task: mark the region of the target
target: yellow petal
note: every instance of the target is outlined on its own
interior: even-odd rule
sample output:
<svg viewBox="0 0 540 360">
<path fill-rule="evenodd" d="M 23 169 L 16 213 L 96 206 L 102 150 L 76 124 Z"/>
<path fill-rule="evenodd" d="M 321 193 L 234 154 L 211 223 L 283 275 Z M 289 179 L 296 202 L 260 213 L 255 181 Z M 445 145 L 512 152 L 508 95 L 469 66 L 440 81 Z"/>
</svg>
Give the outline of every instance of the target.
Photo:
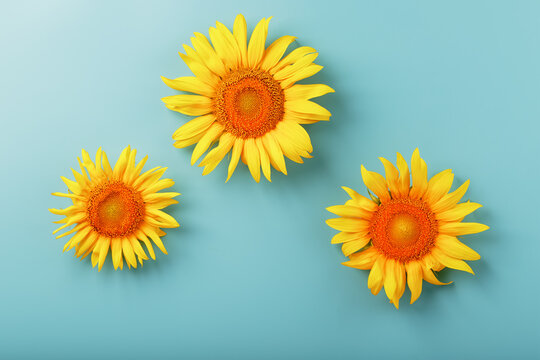
<svg viewBox="0 0 540 360">
<path fill-rule="evenodd" d="M 390 196 L 388 192 L 386 181 L 383 176 L 377 173 L 366 170 L 362 164 L 361 168 L 361 172 L 364 183 L 383 203 L 390 200 Z"/>
<path fill-rule="evenodd" d="M 168 254 L 166 250 L 162 241 L 156 231 L 151 228 L 147 227 L 145 227 L 144 230 L 145 232 L 156 245 L 164 254 Z"/>
<path fill-rule="evenodd" d="M 443 265 L 450 268 L 468 272 L 474 275 L 473 271 L 468 264 L 461 260 L 451 257 L 447 255 L 441 250 L 437 248 L 434 248 L 431 253 L 433 257 Z"/>
<path fill-rule="evenodd" d="M 439 248 L 447 255 L 454 258 L 458 259 L 469 260 L 478 260 L 482 257 L 475 251 L 459 241 L 456 237 L 441 234 L 437 238 L 436 243 Z"/>
<path fill-rule="evenodd" d="M 397 194 L 399 194 L 399 188 L 398 181 L 399 175 L 398 171 L 391 162 L 384 158 L 380 157 L 379 158 L 381 162 L 382 162 L 385 169 L 386 181 L 388 187 L 392 195 L 393 196 Z"/>
<path fill-rule="evenodd" d="M 396 270 L 395 268 L 397 265 L 395 260 L 391 258 L 388 258 L 385 263 L 384 278 L 384 289 L 388 299 L 393 300 L 395 292 L 397 288 Z"/>
<path fill-rule="evenodd" d="M 197 144 L 193 151 L 191 159 L 191 165 L 194 165 L 195 163 L 200 157 L 217 138 L 222 134 L 223 130 L 223 126 L 215 121 L 208 129 L 201 139 Z"/>
<path fill-rule="evenodd" d="M 216 22 L 216 27 L 220 33 L 226 46 L 227 46 L 230 53 L 229 56 L 231 56 L 231 62 L 232 68 L 237 68 L 242 67 L 242 58 L 241 51 L 236 40 L 234 36 L 226 26 L 219 22 Z"/>
<path fill-rule="evenodd" d="M 434 285 L 447 285 L 451 283 L 452 282 L 444 283 L 440 282 L 436 277 L 432 270 L 428 267 L 422 266 L 422 275 L 425 280 L 430 283 Z"/>
<path fill-rule="evenodd" d="M 342 263 L 343 265 L 358 269 L 367 270 L 371 269 L 373 267 L 374 263 L 379 256 L 378 251 L 374 247 L 370 247 L 370 248 L 361 252 L 355 253 L 350 255 L 350 260 L 346 262 Z"/>
<path fill-rule="evenodd" d="M 443 196 L 436 204 L 432 205 L 432 210 L 436 213 L 443 212 L 452 208 L 458 203 L 463 196 L 467 190 L 470 182 L 468 179 L 467 181 L 454 191 Z"/>
<path fill-rule="evenodd" d="M 407 283 L 411 292 L 411 299 L 410 304 L 413 304 L 419 297 L 421 293 L 422 289 L 422 284 L 423 280 L 422 275 L 422 266 L 419 262 L 415 261 L 410 261 L 405 265 L 407 274 Z"/>
<path fill-rule="evenodd" d="M 139 259 L 142 265 L 142 260 L 148 260 L 148 257 L 144 251 L 140 243 L 134 235 L 130 235 L 129 240 L 135 253 Z"/>
<path fill-rule="evenodd" d="M 223 158 L 230 150 L 234 143 L 236 138 L 232 134 L 225 132 L 220 137 L 218 146 L 211 150 L 200 163 L 199 166 L 204 166 L 212 164 L 212 170 Z"/>
<path fill-rule="evenodd" d="M 238 163 L 241 154 L 243 150 L 244 144 L 244 140 L 240 138 L 237 138 L 234 143 L 230 162 L 228 168 L 228 176 L 225 182 L 229 181 L 230 178 L 234 172 Z"/>
<path fill-rule="evenodd" d="M 156 193 L 161 190 L 168 188 L 174 185 L 176 183 L 171 179 L 162 179 L 158 181 L 153 185 L 148 187 L 143 190 L 142 193 L 143 196 L 151 194 Z"/>
<path fill-rule="evenodd" d="M 319 72 L 319 71 L 323 69 L 323 66 L 314 64 L 306 66 L 301 69 L 286 79 L 281 82 L 281 88 L 286 89 L 296 83 L 296 82 L 312 76 Z"/>
<path fill-rule="evenodd" d="M 271 172 L 269 156 L 265 149 L 261 138 L 257 138 L 256 137 L 255 142 L 259 151 L 261 162 L 261 168 L 263 173 L 267 180 L 271 182 Z"/>
<path fill-rule="evenodd" d="M 176 90 L 189 92 L 205 96 L 211 98 L 215 96 L 215 88 L 212 87 L 206 84 L 199 79 L 195 77 L 182 77 L 174 79 L 169 79 L 162 76 L 161 78 L 164 83 L 168 86 Z"/>
<path fill-rule="evenodd" d="M 177 148 L 184 148 L 192 145 L 195 144 L 204 136 L 205 132 L 204 132 L 199 133 L 199 134 L 187 139 L 184 139 L 175 141 L 173 145 Z"/>
<path fill-rule="evenodd" d="M 368 231 L 369 225 L 367 221 L 359 219 L 351 218 L 334 218 L 326 220 L 327 225 L 337 230 L 347 232 L 361 232 L 363 233 Z"/>
<path fill-rule="evenodd" d="M 297 73 L 309 65 L 313 63 L 314 60 L 318 57 L 318 53 L 315 52 L 307 55 L 299 59 L 293 65 L 288 65 L 273 75 L 276 80 L 280 82 L 288 78 Z"/>
<path fill-rule="evenodd" d="M 112 239 L 111 242 L 111 253 L 113 265 L 115 270 L 119 267 L 121 262 L 123 261 L 122 258 L 122 239 Z"/>
<path fill-rule="evenodd" d="M 397 309 L 399 309 L 399 301 L 403 295 L 406 287 L 406 274 L 404 265 L 398 261 L 396 261 L 395 268 L 396 289 L 394 293 L 394 296 L 391 302 L 392 302 Z"/>
<path fill-rule="evenodd" d="M 197 60 L 190 56 L 180 53 L 179 54 L 180 56 L 196 77 L 200 79 L 203 82 L 212 87 L 213 87 L 218 83 L 219 79 L 216 75 L 212 72 L 203 64 Z"/>
<path fill-rule="evenodd" d="M 326 85 L 322 84 L 312 84 L 306 85 L 296 84 L 289 88 L 284 91 L 286 101 L 307 100 L 315 97 L 319 97 L 329 93 L 335 92 L 332 88 Z"/>
<path fill-rule="evenodd" d="M 368 277 L 368 288 L 372 290 L 373 295 L 377 295 L 381 288 L 384 283 L 385 268 L 385 264 L 386 258 L 380 254 L 375 261 Z"/>
<path fill-rule="evenodd" d="M 209 98 L 205 96 L 195 95 L 175 95 L 162 98 L 162 101 L 166 104 L 169 109 L 188 115 L 195 116 L 204 115 L 212 112 L 213 101 Z"/>
<path fill-rule="evenodd" d="M 372 211 L 366 209 L 358 206 L 348 205 L 337 205 L 335 206 L 331 206 L 325 209 L 328 211 L 342 217 L 346 217 L 366 219 L 366 220 L 371 219 Z"/>
<path fill-rule="evenodd" d="M 274 130 L 266 136 L 273 136 L 275 140 L 279 143 L 281 150 L 284 156 L 295 162 L 299 163 L 303 163 L 303 161 L 299 154 L 299 152 L 297 148 L 287 136 L 283 132 Z"/>
<path fill-rule="evenodd" d="M 409 169 L 407 163 L 401 154 L 397 152 L 397 167 L 399 171 L 398 186 L 399 193 L 400 197 L 407 197 L 409 193 L 410 187 L 410 176 Z"/>
<path fill-rule="evenodd" d="M 250 68 L 256 67 L 262 59 L 264 54 L 266 37 L 267 35 L 268 23 L 264 17 L 256 26 L 250 38 L 247 52 L 248 60 L 248 64 Z"/>
<path fill-rule="evenodd" d="M 312 153 L 313 149 L 310 138 L 308 134 L 304 128 L 300 125 L 292 121 L 283 120 L 277 124 L 277 131 L 283 134 L 289 138 L 293 142 L 297 148 L 304 150 Z"/>
<path fill-rule="evenodd" d="M 62 176 L 61 177 L 62 181 L 63 181 L 71 192 L 77 195 L 79 195 L 81 192 L 81 188 L 79 184 Z"/>
<path fill-rule="evenodd" d="M 263 60 L 260 66 L 261 70 L 268 70 L 275 66 L 281 58 L 285 52 L 287 48 L 297 37 L 285 35 L 281 37 L 276 40 L 266 49 Z"/>
<path fill-rule="evenodd" d="M 113 171 L 109 162 L 107 156 L 105 152 L 103 152 L 102 155 L 102 159 L 103 169 L 105 173 L 108 177 L 112 176 Z"/>
<path fill-rule="evenodd" d="M 247 56 L 247 25 L 244 16 L 240 13 L 236 18 L 233 27 L 233 34 L 238 46 L 241 56 L 241 63 L 244 67 L 248 65 Z"/>
<path fill-rule="evenodd" d="M 218 76 L 222 76 L 226 74 L 227 70 L 223 62 L 214 49 L 208 40 L 203 34 L 199 33 L 194 33 L 195 37 L 191 38 L 192 43 L 196 51 L 199 55 L 201 60 L 208 69 Z"/>
<path fill-rule="evenodd" d="M 446 223 L 439 224 L 439 233 L 454 236 L 464 235 L 478 233 L 489 229 L 489 226 L 483 224 L 477 223 L 465 223 L 452 222 Z"/>
<path fill-rule="evenodd" d="M 368 237 L 364 237 L 357 240 L 355 240 L 343 243 L 342 247 L 342 251 L 345 256 L 348 256 L 354 253 L 363 248 L 369 243 L 370 239 Z"/>
<path fill-rule="evenodd" d="M 101 238 L 100 240 L 100 244 L 97 245 L 100 246 L 99 255 L 98 267 L 98 271 L 100 271 L 104 263 L 109 250 L 111 240 L 108 238 Z"/>
<path fill-rule="evenodd" d="M 421 198 L 425 193 L 427 189 L 428 184 L 427 179 L 427 166 L 424 160 L 420 156 L 418 148 L 416 148 L 412 155 L 411 164 L 411 172 L 413 184 L 412 183 L 412 188 L 410 191 L 410 196 L 413 198 Z"/>
<path fill-rule="evenodd" d="M 447 194 L 451 187 L 453 180 L 454 176 L 450 169 L 443 171 L 432 177 L 428 183 L 428 185 L 424 198 L 430 205 L 436 204 L 443 196 Z"/>
<path fill-rule="evenodd" d="M 150 241 L 144 232 L 140 230 L 139 229 L 136 233 L 136 237 L 140 240 L 143 241 L 152 259 L 155 260 L 155 253 L 152 245 Z"/>
<path fill-rule="evenodd" d="M 286 111 L 291 111 L 298 114 L 309 115 L 315 115 L 321 118 L 327 119 L 332 115 L 329 111 L 320 105 L 308 100 L 296 100 L 292 101 L 285 101 L 284 107 Z"/>
<path fill-rule="evenodd" d="M 128 265 L 132 266 L 135 268 L 137 267 L 137 263 L 133 249 L 131 243 L 127 238 L 123 238 L 122 241 L 122 248 L 124 256 Z"/>
<path fill-rule="evenodd" d="M 265 148 L 269 156 L 270 161 L 272 165 L 276 170 L 280 171 L 286 175 L 287 175 L 287 172 L 284 157 L 281 148 L 271 133 L 269 133 L 261 137 Z"/>
<path fill-rule="evenodd" d="M 340 232 L 334 236 L 333 237 L 331 241 L 332 244 L 344 243 L 346 242 L 358 240 L 366 238 L 370 240 L 369 236 L 367 231 L 362 233 L 356 232 Z"/>
<path fill-rule="evenodd" d="M 247 164 L 251 174 L 255 181 L 258 182 L 260 181 L 260 157 L 258 149 L 253 138 L 249 138 L 245 140 L 243 153 L 246 159 Z"/>
<path fill-rule="evenodd" d="M 272 75 L 279 71 L 285 67 L 294 63 L 306 55 L 317 51 L 311 47 L 307 47 L 303 46 L 305 47 L 300 47 L 294 50 L 282 59 L 269 71 Z"/>
<path fill-rule="evenodd" d="M 347 192 L 347 193 L 351 198 L 357 205 L 357 206 L 362 208 L 371 212 L 373 212 L 378 209 L 378 205 L 376 204 L 371 200 L 361 195 L 352 189 L 344 186 L 341 188 Z"/>
<path fill-rule="evenodd" d="M 226 66 L 231 69 L 236 69 L 238 66 L 239 50 L 236 42 L 232 36 L 229 31 L 222 23 L 216 22 L 217 29 L 212 27 L 209 30 L 210 38 L 218 55 Z M 227 38 L 229 34 L 231 38 Z"/>
<path fill-rule="evenodd" d="M 436 213 L 437 220 L 447 222 L 459 221 L 459 220 L 464 218 L 464 217 L 482 207 L 482 205 L 477 203 L 469 202 L 458 204 L 453 208 L 448 210 L 440 213 Z"/>
</svg>

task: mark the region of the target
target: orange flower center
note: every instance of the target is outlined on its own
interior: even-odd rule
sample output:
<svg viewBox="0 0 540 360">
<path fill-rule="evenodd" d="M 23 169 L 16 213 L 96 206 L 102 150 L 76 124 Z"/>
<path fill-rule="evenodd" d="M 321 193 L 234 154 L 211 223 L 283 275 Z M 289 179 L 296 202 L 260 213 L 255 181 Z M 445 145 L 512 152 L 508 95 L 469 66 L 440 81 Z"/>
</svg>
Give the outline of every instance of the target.
<svg viewBox="0 0 540 360">
<path fill-rule="evenodd" d="M 261 136 L 274 129 L 279 121 L 283 120 L 284 108 L 284 93 L 279 83 L 265 70 L 241 69 L 230 73 L 223 79 L 218 88 L 215 100 L 215 112 L 218 122 L 224 125 L 226 131 L 231 133 L 237 137 L 246 138 Z"/>
<path fill-rule="evenodd" d="M 145 212 L 145 207 L 141 194 L 119 181 L 110 181 L 92 189 L 88 203 L 87 210 L 90 223 L 97 232 L 103 235 L 111 237 L 119 237 L 127 235 L 133 232 L 143 220 Z"/>
<path fill-rule="evenodd" d="M 435 239 L 438 233 L 438 228 L 437 221 L 433 213 L 426 203 L 420 200 L 407 199 L 393 199 L 386 203 L 380 205 L 378 209 L 374 214 L 370 222 L 370 235 L 374 246 L 388 257 L 404 262 L 420 259 L 430 252 L 435 243 Z"/>
</svg>

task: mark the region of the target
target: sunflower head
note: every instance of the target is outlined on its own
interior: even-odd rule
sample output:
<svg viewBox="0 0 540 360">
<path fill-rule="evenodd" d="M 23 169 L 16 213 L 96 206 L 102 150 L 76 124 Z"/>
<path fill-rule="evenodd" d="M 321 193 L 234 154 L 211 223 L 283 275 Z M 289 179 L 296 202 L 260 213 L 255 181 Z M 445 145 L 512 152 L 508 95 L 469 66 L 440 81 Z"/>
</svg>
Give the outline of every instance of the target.
<svg viewBox="0 0 540 360">
<path fill-rule="evenodd" d="M 54 234 L 70 226 L 75 226 L 70 230 L 56 237 L 58 238 L 74 234 L 64 247 L 64 251 L 75 248 L 75 255 L 82 259 L 91 254 L 92 265 L 101 270 L 110 248 L 114 267 L 122 269 L 124 260 L 129 268 L 137 266 L 137 259 L 141 264 L 148 258 L 140 243 L 144 243 L 151 258 L 156 259 L 151 241 L 166 254 L 167 253 L 160 237 L 166 235 L 160 228 L 174 228 L 179 226 L 174 218 L 162 211 L 165 207 L 178 202 L 172 198 L 181 194 L 174 192 L 158 192 L 175 184 L 171 179 L 160 179 L 167 168 L 156 167 L 141 174 L 142 169 L 148 157 L 135 164 L 136 150 L 131 150 L 129 146 L 123 150 L 117 163 L 112 169 L 105 153 L 99 148 L 94 163 L 86 151 L 82 149 L 82 162 L 79 157 L 80 173 L 72 169 L 75 181 L 62 177 L 68 188 L 68 193 L 55 192 L 51 195 L 70 198 L 74 204 L 64 209 L 49 209 L 52 213 L 66 217 L 54 223 L 64 224 L 52 233 Z"/>
<path fill-rule="evenodd" d="M 446 285 L 437 279 L 433 271 L 439 271 L 446 267 L 474 273 L 465 260 L 477 260 L 481 257 L 473 250 L 459 241 L 456 236 L 477 233 L 490 228 L 483 224 L 462 222 L 465 216 L 480 208 L 480 204 L 469 202 L 459 203 L 469 185 L 468 180 L 454 191 L 450 192 L 454 176 L 451 170 L 442 171 L 428 180 L 426 164 L 416 149 L 411 158 L 411 171 L 401 154 L 397 153 L 397 168 L 388 160 L 380 157 L 385 169 L 386 177 L 361 167 L 364 184 L 374 195 L 369 199 L 348 188 L 344 188 L 351 198 L 343 205 L 329 207 L 327 210 L 340 217 L 327 220 L 327 225 L 341 232 L 333 237 L 332 243 L 341 243 L 343 253 L 350 258 L 344 265 L 359 269 L 370 270 L 368 285 L 374 295 L 378 294 L 383 287 L 388 298 L 398 309 L 400 300 L 407 284 L 411 292 L 411 305 L 421 294 L 423 280 L 436 285 Z"/>
<path fill-rule="evenodd" d="M 246 21 L 242 15 L 237 15 L 232 32 L 219 22 L 209 30 L 210 42 L 203 34 L 195 33 L 191 40 L 193 47 L 184 44 L 185 54 L 179 54 L 196 76 L 173 79 L 161 78 L 169 87 L 193 94 L 173 95 L 162 99 L 169 109 L 197 117 L 179 128 L 173 135 L 176 147 L 181 148 L 196 144 L 191 159 L 192 166 L 210 147 L 211 149 L 198 166 L 204 166 L 203 175 L 211 173 L 227 153 L 231 152 L 227 181 L 233 173 L 240 159 L 247 165 L 254 179 L 259 182 L 261 169 L 266 178 L 271 182 L 271 167 L 283 173 L 287 173 L 284 156 L 298 163 L 303 163 L 302 157 L 309 158 L 313 150 L 309 136 L 302 125 L 330 119 L 331 113 L 309 99 L 335 91 L 324 84 L 302 85 L 295 83 L 316 74 L 323 67 L 313 63 L 317 56 L 315 49 L 308 47 L 299 47 L 284 56 L 289 45 L 296 39 L 292 36 L 284 36 L 274 41 L 269 47 L 265 47 L 270 18 L 261 20 L 255 28 L 248 42 Z"/>
</svg>

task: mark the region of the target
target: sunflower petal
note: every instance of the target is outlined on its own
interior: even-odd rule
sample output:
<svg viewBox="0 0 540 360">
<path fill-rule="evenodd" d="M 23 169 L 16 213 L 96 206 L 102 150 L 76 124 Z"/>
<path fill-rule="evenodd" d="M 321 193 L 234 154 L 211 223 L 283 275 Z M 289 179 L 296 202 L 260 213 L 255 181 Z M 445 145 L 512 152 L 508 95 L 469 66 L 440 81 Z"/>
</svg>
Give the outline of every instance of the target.
<svg viewBox="0 0 540 360">
<path fill-rule="evenodd" d="M 287 48 L 297 37 L 285 35 L 287 36 L 283 36 L 276 40 L 266 49 L 263 60 L 260 66 L 261 70 L 268 70 L 275 66 L 282 57 L 285 52 Z"/>
<path fill-rule="evenodd" d="M 426 191 L 428 186 L 427 177 L 427 166 L 424 160 L 420 156 L 418 148 L 416 148 L 412 155 L 411 164 L 411 171 L 413 184 L 410 193 L 410 197 L 415 198 L 422 198 Z"/>
<path fill-rule="evenodd" d="M 363 248 L 369 243 L 370 239 L 368 237 L 364 237 L 357 240 L 350 241 L 343 243 L 342 247 L 342 251 L 344 256 L 348 256 L 358 251 Z"/>
<path fill-rule="evenodd" d="M 453 192 L 449 193 L 445 195 L 436 203 L 432 206 L 432 210 L 436 213 L 443 212 L 455 206 L 460 200 L 463 196 L 467 190 L 471 181 L 467 180 L 457 189 Z"/>
<path fill-rule="evenodd" d="M 398 181 L 399 175 L 398 171 L 391 162 L 384 158 L 380 157 L 379 158 L 381 162 L 382 162 L 385 169 L 386 181 L 388 189 L 389 187 L 390 192 L 392 195 L 399 194 L 399 188 Z"/>
<path fill-rule="evenodd" d="M 374 247 L 370 247 L 370 248 L 361 252 L 358 252 L 350 255 L 350 260 L 341 264 L 350 267 L 364 270 L 368 270 L 372 268 L 376 260 L 380 255 Z"/>
<path fill-rule="evenodd" d="M 249 138 L 245 140 L 244 145 L 243 153 L 246 159 L 249 170 L 252 176 L 256 182 L 260 182 L 260 158 L 259 151 L 257 147 L 253 138 Z"/>
<path fill-rule="evenodd" d="M 373 295 L 377 295 L 381 288 L 384 283 L 385 273 L 385 265 L 386 257 L 379 255 L 375 261 L 368 277 L 368 288 L 372 290 Z"/>
<path fill-rule="evenodd" d="M 451 187 L 453 181 L 454 175 L 450 169 L 441 172 L 434 176 L 429 180 L 427 189 L 424 198 L 430 205 L 434 205 L 438 201 L 445 195 L 447 194 Z"/>
<path fill-rule="evenodd" d="M 311 47 L 307 47 L 303 46 L 305 47 L 300 47 L 294 50 L 289 54 L 282 59 L 272 68 L 269 71 L 272 75 L 284 68 L 285 66 L 293 64 L 301 58 L 309 54 L 317 51 Z"/>
<path fill-rule="evenodd" d="M 410 188 L 410 176 L 409 169 L 407 163 L 401 154 L 397 152 L 397 167 L 399 171 L 398 186 L 400 197 L 404 197 L 408 196 Z"/>
<path fill-rule="evenodd" d="M 191 165 L 194 165 L 199 158 L 218 137 L 222 134 L 223 130 L 223 126 L 215 121 L 209 128 L 208 130 L 197 144 L 193 151 L 191 159 Z"/>
<path fill-rule="evenodd" d="M 359 232 L 363 233 L 367 231 L 369 227 L 369 223 L 364 220 L 352 218 L 334 218 L 326 220 L 327 225 L 339 231 L 348 232 Z"/>
<path fill-rule="evenodd" d="M 481 232 L 489 229 L 489 226 L 483 224 L 477 223 L 465 223 L 452 222 L 448 223 L 443 223 L 439 225 L 439 233 L 452 236 L 456 236 L 472 234 Z"/>
<path fill-rule="evenodd" d="M 473 271 L 467 263 L 461 260 L 451 257 L 447 255 L 441 250 L 437 248 L 434 248 L 431 253 L 435 259 L 445 266 L 454 269 L 468 272 L 474 275 Z"/>
<path fill-rule="evenodd" d="M 227 183 L 234 172 L 238 163 L 241 154 L 243 150 L 244 144 L 244 140 L 240 138 L 237 138 L 234 143 L 230 162 L 228 168 L 228 176 L 226 180 Z"/>
<path fill-rule="evenodd" d="M 439 235 L 437 239 L 437 245 L 443 252 L 449 256 L 457 259 L 470 260 L 478 260 L 482 257 L 475 251 L 459 241 L 456 237 L 445 235 Z"/>
<path fill-rule="evenodd" d="M 187 77 L 182 77 L 174 79 L 169 79 L 161 76 L 162 81 L 168 86 L 176 90 L 194 93 L 211 98 L 215 96 L 215 88 L 212 87 L 206 84 L 196 77 L 191 76 Z"/>
<path fill-rule="evenodd" d="M 247 55 L 247 25 L 244 16 L 240 13 L 236 18 L 233 27 L 233 35 L 237 42 L 241 57 L 241 62 L 243 66 L 248 66 Z"/>
<path fill-rule="evenodd" d="M 453 208 L 444 212 L 436 213 L 437 220 L 447 222 L 458 221 L 483 206 L 477 203 L 469 202 L 464 203 L 458 204 Z"/>
<path fill-rule="evenodd" d="M 388 190 L 385 178 L 381 175 L 375 172 L 368 171 L 362 164 L 361 168 L 361 172 L 364 183 L 370 190 L 374 192 L 377 197 L 383 202 L 390 200 L 390 196 Z"/>
<path fill-rule="evenodd" d="M 299 81 L 312 76 L 319 72 L 319 71 L 323 69 L 323 66 L 314 64 L 306 66 L 301 69 L 286 79 L 281 82 L 282 89 L 286 89 L 294 84 Z"/>
<path fill-rule="evenodd" d="M 369 236 L 367 231 L 365 232 L 339 232 L 338 234 L 334 235 L 331 241 L 332 244 L 344 243 L 346 242 L 358 240 L 366 238 L 370 240 Z"/>
<path fill-rule="evenodd" d="M 268 23 L 265 18 L 262 18 L 256 26 L 250 38 L 247 52 L 248 62 L 249 67 L 253 68 L 257 66 L 263 57 L 264 54 L 266 37 L 267 35 Z"/>
<path fill-rule="evenodd" d="M 422 273 L 422 266 L 419 262 L 415 261 L 409 261 L 405 266 L 407 274 L 407 283 L 411 292 L 411 299 L 410 304 L 413 304 L 419 297 L 421 293 L 422 289 L 422 280 L 423 282 Z"/>
<path fill-rule="evenodd" d="M 276 170 L 280 171 L 286 175 L 287 175 L 286 165 L 281 147 L 275 139 L 273 135 L 269 133 L 261 137 L 265 148 L 269 156 L 270 161 L 272 165 Z"/>
</svg>

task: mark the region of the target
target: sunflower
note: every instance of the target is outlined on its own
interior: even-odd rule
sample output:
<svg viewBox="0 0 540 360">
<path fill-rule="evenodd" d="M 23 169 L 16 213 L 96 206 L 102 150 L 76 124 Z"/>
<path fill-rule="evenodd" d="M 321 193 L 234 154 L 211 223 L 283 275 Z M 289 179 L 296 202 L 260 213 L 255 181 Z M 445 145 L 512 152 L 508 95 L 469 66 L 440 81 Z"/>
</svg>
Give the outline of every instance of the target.
<svg viewBox="0 0 540 360">
<path fill-rule="evenodd" d="M 123 268 L 123 260 L 125 259 L 127 266 L 137 268 L 137 259 L 141 264 L 148 258 L 140 243 L 144 243 L 151 258 L 155 259 L 154 249 L 149 239 L 163 252 L 168 254 L 160 238 L 166 234 L 160 228 L 174 228 L 180 226 L 175 219 L 161 210 L 169 205 L 179 203 L 172 198 L 181 194 L 174 192 L 157 192 L 175 184 L 172 179 L 160 179 L 167 168 L 156 167 L 140 174 L 147 159 L 147 155 L 137 165 L 135 161 L 136 151 L 127 146 L 122 152 L 115 166 L 112 169 L 104 151 L 98 149 L 94 163 L 86 151 L 82 149 L 82 161 L 78 157 L 81 173 L 72 169 L 76 181 L 61 177 L 68 188 L 68 193 L 52 193 L 52 195 L 70 198 L 74 204 L 64 209 L 49 209 L 52 213 L 66 217 L 54 223 L 64 224 L 52 233 L 54 234 L 70 226 L 75 225 L 72 229 L 56 237 L 60 238 L 75 233 L 64 247 L 64 251 L 75 248 L 75 255 L 83 259 L 92 252 L 91 261 L 94 268 L 97 263 L 100 272 L 110 248 L 114 268 Z"/>
<path fill-rule="evenodd" d="M 342 188 L 352 197 L 344 205 L 332 206 L 326 209 L 341 217 L 327 220 L 327 225 L 341 232 L 333 236 L 332 243 L 342 243 L 342 252 L 350 258 L 344 265 L 358 269 L 369 270 L 368 286 L 375 296 L 384 287 L 387 296 L 397 309 L 407 283 L 411 293 L 411 305 L 421 294 L 423 280 L 436 285 L 447 285 L 438 280 L 432 271 L 439 271 L 446 267 L 464 271 L 474 274 L 471 268 L 464 260 L 478 260 L 481 256 L 458 240 L 457 236 L 476 233 L 488 230 L 488 226 L 482 224 L 462 221 L 464 217 L 482 206 L 469 201 L 458 204 L 468 188 L 469 180 L 454 191 L 449 193 L 454 176 L 451 170 L 442 171 L 428 181 L 426 164 L 416 148 L 412 156 L 410 173 L 407 164 L 401 154 L 397 153 L 397 168 L 388 160 L 380 158 L 385 168 L 386 178 L 379 174 L 366 170 L 362 165 L 361 170 L 364 183 L 373 193 L 369 199 L 346 187 Z M 412 176 L 412 187 L 409 181 Z"/>
<path fill-rule="evenodd" d="M 237 15 L 232 32 L 219 21 L 209 31 L 211 43 L 202 33 L 195 33 L 191 40 L 193 48 L 184 44 L 185 53 L 179 55 L 196 76 L 172 79 L 162 78 L 166 85 L 174 89 L 191 93 L 166 97 L 162 99 L 169 109 L 188 115 L 197 117 L 180 127 L 173 135 L 174 147 L 181 148 L 196 144 L 191 159 L 192 166 L 210 148 L 217 143 L 200 162 L 199 166 L 204 166 L 203 175 L 210 173 L 228 153 L 232 153 L 228 169 L 228 182 L 240 159 L 246 164 L 255 181 L 259 182 L 261 168 L 265 177 L 271 182 L 271 166 L 282 173 L 287 174 L 284 156 L 298 163 L 303 163 L 302 157 L 310 159 L 313 150 L 309 136 L 301 124 L 310 124 L 329 119 L 331 115 L 328 110 L 309 100 L 334 91 L 330 86 L 320 84 L 302 85 L 294 83 L 318 73 L 323 67 L 312 62 L 317 58 L 316 50 L 306 46 L 299 47 L 283 57 L 288 47 L 296 38 L 292 36 L 282 36 L 265 49 L 269 19 L 264 18 L 256 25 L 248 44 L 246 22 L 242 15 Z"/>
</svg>

